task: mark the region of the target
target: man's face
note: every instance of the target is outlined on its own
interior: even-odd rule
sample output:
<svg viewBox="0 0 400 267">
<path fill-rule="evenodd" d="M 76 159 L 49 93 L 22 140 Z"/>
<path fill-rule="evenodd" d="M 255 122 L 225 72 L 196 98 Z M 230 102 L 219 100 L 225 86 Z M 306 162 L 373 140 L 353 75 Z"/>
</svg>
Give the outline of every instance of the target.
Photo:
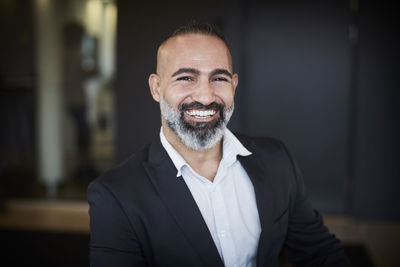
<svg viewBox="0 0 400 267">
<path fill-rule="evenodd" d="M 218 38 L 211 36 L 199 34 L 187 34 L 171 38 L 159 49 L 157 69 L 157 74 L 152 74 L 149 79 L 150 88 L 154 99 L 160 103 L 163 127 L 169 127 L 187 146 L 197 150 L 211 148 L 221 139 L 225 127 L 233 111 L 235 89 L 238 82 L 238 74 L 232 74 L 232 67 L 230 54 L 225 44 Z"/>
</svg>

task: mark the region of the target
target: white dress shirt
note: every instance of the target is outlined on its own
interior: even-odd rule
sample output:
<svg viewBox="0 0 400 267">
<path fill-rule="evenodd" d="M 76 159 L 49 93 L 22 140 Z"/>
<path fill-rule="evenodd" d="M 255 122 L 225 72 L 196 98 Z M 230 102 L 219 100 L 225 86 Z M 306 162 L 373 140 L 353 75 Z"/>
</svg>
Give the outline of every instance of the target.
<svg viewBox="0 0 400 267">
<path fill-rule="evenodd" d="M 237 159 L 237 155 L 247 156 L 251 154 L 230 131 L 226 128 L 223 140 L 223 155 L 213 182 L 195 172 L 191 167 L 166 139 L 161 128 L 160 136 L 161 142 L 175 166 L 177 170 L 177 179 L 184 179 L 202 215 L 220 255 L 226 267 L 255 267 L 258 243 L 261 230 L 258 212 L 253 185 L 245 170 Z"/>
</svg>

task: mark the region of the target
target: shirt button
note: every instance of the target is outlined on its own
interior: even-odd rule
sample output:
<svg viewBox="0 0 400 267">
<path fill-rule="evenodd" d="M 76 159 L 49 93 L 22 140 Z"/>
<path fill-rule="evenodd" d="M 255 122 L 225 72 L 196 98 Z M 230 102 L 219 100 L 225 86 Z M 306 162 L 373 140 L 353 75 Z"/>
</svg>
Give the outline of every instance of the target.
<svg viewBox="0 0 400 267">
<path fill-rule="evenodd" d="M 221 238 L 225 237 L 226 233 L 225 230 L 221 230 L 220 233 L 220 237 L 223 237 Z"/>
</svg>

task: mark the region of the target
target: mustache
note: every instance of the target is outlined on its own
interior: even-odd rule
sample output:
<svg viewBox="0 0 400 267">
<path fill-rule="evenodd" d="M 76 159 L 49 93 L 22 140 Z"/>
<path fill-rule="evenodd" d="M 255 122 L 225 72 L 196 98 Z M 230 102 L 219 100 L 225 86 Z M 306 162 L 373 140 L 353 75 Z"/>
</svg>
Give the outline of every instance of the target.
<svg viewBox="0 0 400 267">
<path fill-rule="evenodd" d="M 211 109 L 215 110 L 219 110 L 222 115 L 223 112 L 225 107 L 226 106 L 220 103 L 213 102 L 207 105 L 204 105 L 199 102 L 195 101 L 196 102 L 189 103 L 185 103 L 180 105 L 179 107 L 179 111 L 182 112 L 188 109 L 203 109 L 207 110 Z"/>
</svg>

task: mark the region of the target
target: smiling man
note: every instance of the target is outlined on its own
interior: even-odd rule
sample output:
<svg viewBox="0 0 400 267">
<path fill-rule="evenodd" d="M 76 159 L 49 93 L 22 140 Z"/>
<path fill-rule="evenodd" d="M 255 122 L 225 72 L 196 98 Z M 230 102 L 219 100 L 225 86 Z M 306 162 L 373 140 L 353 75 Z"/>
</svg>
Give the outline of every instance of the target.
<svg viewBox="0 0 400 267">
<path fill-rule="evenodd" d="M 179 34 L 168 39 L 158 48 L 157 73 L 149 76 L 149 84 L 153 98 L 160 103 L 162 122 L 162 133 L 171 145 L 187 162 L 194 171 L 213 182 L 222 156 L 221 140 L 226 130 L 226 126 L 233 112 L 234 106 L 234 95 L 238 80 L 238 74 L 232 74 L 232 63 L 230 54 L 224 41 L 212 35 L 193 33 Z"/>
<path fill-rule="evenodd" d="M 91 183 L 88 190 L 91 234 L 90 251 L 91 266 L 226 266 L 230 267 L 277 266 L 281 250 L 295 266 L 348 266 L 341 244 L 324 226 L 321 218 L 308 201 L 301 175 L 293 159 L 280 141 L 268 138 L 252 138 L 234 134 L 226 128 L 234 109 L 234 98 L 239 76 L 233 72 L 231 55 L 223 36 L 211 25 L 192 23 L 177 30 L 159 46 L 156 73 L 149 76 L 149 85 L 152 96 L 160 105 L 161 115 L 161 128 L 159 137 L 119 166 L 109 171 Z"/>
</svg>

